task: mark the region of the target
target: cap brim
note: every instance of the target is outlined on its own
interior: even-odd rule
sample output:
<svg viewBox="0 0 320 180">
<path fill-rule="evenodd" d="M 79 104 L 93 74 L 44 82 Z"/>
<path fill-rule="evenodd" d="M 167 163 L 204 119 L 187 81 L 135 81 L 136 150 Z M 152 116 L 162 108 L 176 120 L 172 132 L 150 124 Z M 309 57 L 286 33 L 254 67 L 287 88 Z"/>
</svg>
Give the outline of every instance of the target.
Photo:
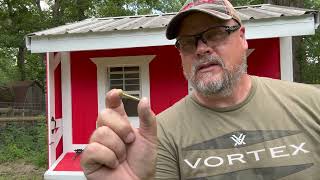
<svg viewBox="0 0 320 180">
<path fill-rule="evenodd" d="M 174 17 L 171 20 L 168 24 L 166 32 L 166 36 L 168 40 L 174 39 L 176 38 L 180 28 L 180 25 L 183 19 L 192 13 L 196 12 L 200 12 L 205 13 L 212 16 L 216 17 L 223 20 L 229 20 L 233 17 L 218 11 L 206 9 L 197 9 L 193 8 L 195 9 L 190 9 L 179 13 Z"/>
</svg>

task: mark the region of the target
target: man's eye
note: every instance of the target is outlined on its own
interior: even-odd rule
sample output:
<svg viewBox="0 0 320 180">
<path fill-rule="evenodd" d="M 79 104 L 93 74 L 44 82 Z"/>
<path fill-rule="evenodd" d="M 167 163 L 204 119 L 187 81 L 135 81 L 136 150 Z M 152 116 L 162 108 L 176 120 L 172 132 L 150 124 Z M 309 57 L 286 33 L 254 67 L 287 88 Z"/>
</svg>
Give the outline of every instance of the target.
<svg viewBox="0 0 320 180">
<path fill-rule="evenodd" d="M 222 31 L 219 27 L 219 29 L 213 29 L 206 32 L 203 36 L 205 39 L 213 41 L 211 40 L 218 40 L 222 39 L 226 37 L 226 32 Z"/>
<path fill-rule="evenodd" d="M 187 38 L 185 39 L 181 39 L 180 41 L 180 45 L 184 46 L 193 45 L 194 43 L 194 39 L 192 38 Z"/>
</svg>

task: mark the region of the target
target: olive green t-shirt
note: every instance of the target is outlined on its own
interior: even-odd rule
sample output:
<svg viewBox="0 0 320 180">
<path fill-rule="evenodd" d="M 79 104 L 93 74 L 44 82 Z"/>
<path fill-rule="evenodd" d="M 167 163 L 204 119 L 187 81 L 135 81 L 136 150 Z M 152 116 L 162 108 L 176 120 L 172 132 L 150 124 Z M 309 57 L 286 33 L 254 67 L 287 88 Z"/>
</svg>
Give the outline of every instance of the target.
<svg viewBox="0 0 320 180">
<path fill-rule="evenodd" d="M 277 179 L 286 180 L 320 180 L 320 90 L 307 85 L 251 76 L 252 87 L 248 96 L 245 101 L 233 107 L 214 109 L 207 108 L 194 101 L 191 95 L 184 98 L 168 109 L 157 116 L 159 144 L 156 174 L 156 179 L 224 180 L 273 180 Z"/>
</svg>

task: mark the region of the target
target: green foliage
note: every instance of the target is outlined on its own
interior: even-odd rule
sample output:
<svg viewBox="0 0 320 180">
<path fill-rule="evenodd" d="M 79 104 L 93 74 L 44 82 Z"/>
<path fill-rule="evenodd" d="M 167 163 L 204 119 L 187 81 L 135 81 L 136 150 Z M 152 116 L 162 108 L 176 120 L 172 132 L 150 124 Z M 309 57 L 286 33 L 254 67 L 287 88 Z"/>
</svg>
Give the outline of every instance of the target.
<svg viewBox="0 0 320 180">
<path fill-rule="evenodd" d="M 162 0 L 156 5 L 155 9 L 156 9 L 161 12 L 163 13 L 178 12 L 184 4 L 185 4 L 186 0 Z"/>
<path fill-rule="evenodd" d="M 49 27 L 59 26 L 60 25 L 68 23 L 82 20 L 88 18 L 92 13 L 91 11 L 94 9 L 93 4 L 93 2 L 88 0 L 50 0 L 48 3 L 50 7 L 49 11 L 46 13 L 49 13 L 47 17 L 47 22 Z"/>
<path fill-rule="evenodd" d="M 93 0 L 93 2 L 95 10 L 91 12 L 93 16 L 98 17 L 110 17 L 110 16 L 114 17 L 119 16 L 138 15 L 147 14 L 151 14 L 153 9 L 159 1 L 160 0 Z"/>
<path fill-rule="evenodd" d="M 49 13 L 41 11 L 37 5 L 34 0 L 3 0 L 0 4 L 0 48 L 2 52 L 0 52 L 0 64 L 2 65 L 0 69 L 0 75 L 2 75 L 0 79 L 0 83 L 5 83 L 9 81 L 18 80 L 25 80 L 25 62 L 27 62 L 27 59 L 25 59 L 25 50 L 26 52 L 24 37 L 26 34 L 37 31 L 44 28 L 48 27 L 46 21 Z"/>
<path fill-rule="evenodd" d="M 263 4 L 264 2 L 264 0 L 232 0 L 232 1 L 230 0 L 230 1 L 233 5 L 234 6 L 243 6 L 250 5 Z"/>
<path fill-rule="evenodd" d="M 2 32 L 0 35 L 0 47 L 19 47 L 24 46 L 24 36 L 28 33 L 41 29 L 43 25 L 44 14 L 39 12 L 40 11 L 34 2 L 34 0 L 4 0 L 4 2 L 0 4 L 0 23 L 1 21 L 0 31 Z"/>
<path fill-rule="evenodd" d="M 16 66 L 16 59 L 15 55 L 17 52 L 15 48 L 7 48 L 3 47 L 2 49 L 0 46 L 0 85 L 2 85 L 8 83 L 8 82 L 17 80 L 17 76 L 18 72 Z"/>
<path fill-rule="evenodd" d="M 33 164 L 39 167 L 45 167 L 47 164 L 47 144 L 45 118 L 42 121 L 30 123 L 31 122 L 23 123 L 8 123 L 4 126 L 0 128 L 0 163 L 16 161 L 21 159 L 25 161 Z"/>
<path fill-rule="evenodd" d="M 41 30 L 81 20 L 92 17 L 98 17 L 121 16 L 146 14 L 155 13 L 162 13 L 177 12 L 184 5 L 186 0 L 48 0 L 49 10 L 42 10 L 36 0 L 0 0 L 0 85 L 12 81 L 26 79 L 36 80 L 40 82 L 44 90 L 45 80 L 45 67 L 43 62 L 44 56 L 41 54 L 33 54 L 25 51 L 25 45 L 24 38 L 27 34 Z M 319 67 L 309 59 L 315 59 L 319 58 L 319 50 L 315 48 L 320 40 L 319 35 L 305 37 L 303 42 L 306 53 L 302 55 L 301 66 L 302 73 L 308 73 L 303 78 L 306 83 L 309 76 L 311 77 L 310 73 L 314 71 L 307 68 L 315 69 Z M 239 6 L 259 4 L 269 2 L 266 0 L 230 0 L 234 6 Z M 320 0 L 309 0 L 304 2 L 304 7 L 313 9 L 320 9 Z M 19 55 L 19 50 L 24 52 Z M 317 75 L 312 76 L 317 78 Z"/>
<path fill-rule="evenodd" d="M 26 69 L 27 79 L 35 80 L 40 83 L 41 86 L 44 93 L 45 81 L 45 75 L 46 71 L 45 66 L 44 60 L 45 62 L 45 55 L 43 54 L 33 54 L 30 52 L 26 52 L 26 57 L 25 55 L 26 63 L 25 61 Z"/>
<path fill-rule="evenodd" d="M 303 45 L 302 45 L 298 55 L 299 55 L 299 62 L 301 69 L 301 78 L 302 82 L 310 84 L 320 84 L 320 48 L 319 50 L 320 42 L 320 31 L 319 27 L 316 31 L 315 35 L 311 36 L 307 36 L 303 37 Z M 308 0 L 310 1 L 305 1 L 305 8 L 307 8 L 319 10 L 320 8 L 320 0 Z"/>
<path fill-rule="evenodd" d="M 320 0 L 305 0 L 304 2 L 304 6 L 307 8 L 319 10 L 320 8 Z"/>
</svg>

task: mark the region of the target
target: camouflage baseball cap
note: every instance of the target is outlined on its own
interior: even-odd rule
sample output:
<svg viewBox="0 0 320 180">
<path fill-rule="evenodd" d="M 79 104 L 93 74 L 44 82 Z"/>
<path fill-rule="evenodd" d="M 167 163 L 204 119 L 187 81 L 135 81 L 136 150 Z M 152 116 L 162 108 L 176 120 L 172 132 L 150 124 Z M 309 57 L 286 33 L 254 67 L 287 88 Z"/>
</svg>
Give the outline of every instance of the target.
<svg viewBox="0 0 320 180">
<path fill-rule="evenodd" d="M 233 19 L 235 20 L 240 24 L 241 24 L 241 20 L 238 14 L 232 5 L 228 0 L 187 0 L 186 4 L 184 5 L 177 15 L 172 18 L 167 27 L 166 34 L 167 39 L 171 40 L 172 39 L 176 38 L 179 31 L 179 28 L 181 23 L 183 19 L 191 13 L 194 12 L 202 12 L 211 15 L 220 19 L 227 20 Z"/>
</svg>

